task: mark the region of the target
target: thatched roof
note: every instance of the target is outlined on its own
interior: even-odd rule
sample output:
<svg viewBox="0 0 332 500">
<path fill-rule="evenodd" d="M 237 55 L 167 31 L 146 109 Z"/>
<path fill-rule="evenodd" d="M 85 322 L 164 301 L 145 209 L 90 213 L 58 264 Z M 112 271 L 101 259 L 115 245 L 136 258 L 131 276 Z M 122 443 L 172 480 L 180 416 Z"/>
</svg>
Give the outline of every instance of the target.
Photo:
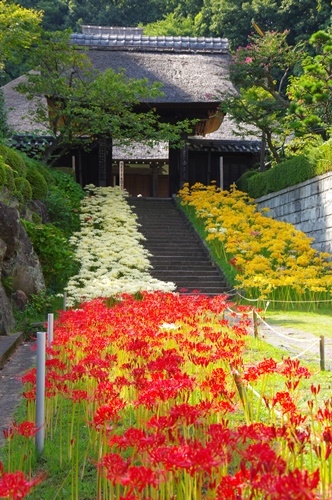
<svg viewBox="0 0 332 500">
<path fill-rule="evenodd" d="M 111 28 L 86 26 L 84 34 L 75 34 L 71 36 L 72 42 L 89 49 L 87 53 L 94 66 L 101 71 L 111 68 L 117 71 L 124 69 L 127 77 L 139 79 L 146 78 L 150 83 L 158 81 L 162 83 L 163 97 L 158 99 L 159 108 L 163 106 L 166 111 L 173 113 L 173 107 L 168 105 L 180 106 L 187 111 L 194 108 L 203 115 L 216 106 L 217 100 L 214 96 L 233 87 L 228 78 L 228 69 L 230 58 L 227 39 L 219 38 L 189 37 L 144 37 L 140 31 L 130 28 Z M 8 112 L 8 124 L 18 134 L 35 132 L 36 126 L 31 123 L 29 119 L 35 106 L 34 102 L 28 100 L 14 89 L 25 77 L 23 76 L 3 86 L 4 99 Z M 234 132 L 236 125 L 226 116 L 218 131 L 206 136 L 206 140 L 242 141 Z M 140 150 L 135 149 L 135 154 L 155 157 L 156 158 L 165 157 L 164 148 L 151 149 L 142 146 Z M 248 130 L 247 140 L 257 140 L 257 135 Z M 114 157 L 122 158 L 124 152 L 115 148 Z M 47 133 L 47 125 L 40 127 L 40 135 Z M 202 140 L 201 136 L 193 138 Z"/>
<path fill-rule="evenodd" d="M 129 78 L 146 79 L 151 83 L 156 82 L 161 82 L 164 96 L 156 100 L 161 103 L 208 103 L 211 96 L 215 96 L 219 91 L 231 87 L 228 78 L 228 67 L 230 59 L 227 40 L 219 38 L 189 37 L 150 37 L 139 35 L 97 35 L 73 34 L 71 38 L 73 43 L 89 48 L 87 54 L 94 66 L 102 72 L 109 68 L 119 71 L 123 69 Z"/>
<path fill-rule="evenodd" d="M 44 134 L 48 132 L 47 124 L 44 126 L 31 122 L 31 118 L 36 107 L 37 100 L 28 100 L 25 95 L 18 92 L 15 88 L 19 83 L 26 81 L 26 77 L 23 75 L 7 84 L 2 87 L 5 105 L 7 112 L 7 119 L 10 129 L 17 133 L 32 133 L 36 132 L 40 135 Z M 46 105 L 46 99 L 42 101 Z"/>
</svg>

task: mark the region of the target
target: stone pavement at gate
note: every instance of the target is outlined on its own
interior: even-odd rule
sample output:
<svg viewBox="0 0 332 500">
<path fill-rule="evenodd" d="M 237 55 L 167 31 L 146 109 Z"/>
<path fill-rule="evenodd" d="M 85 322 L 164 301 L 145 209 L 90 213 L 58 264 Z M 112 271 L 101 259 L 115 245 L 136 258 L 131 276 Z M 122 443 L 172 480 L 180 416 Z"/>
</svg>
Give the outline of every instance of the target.
<svg viewBox="0 0 332 500">
<path fill-rule="evenodd" d="M 35 366 L 36 358 L 36 342 L 32 341 L 25 341 L 22 334 L 14 334 L 7 336 L 0 336 L 0 446 L 4 443 L 3 430 L 11 426 L 15 412 L 21 400 L 22 388 L 21 377 L 30 369 Z M 317 372 L 319 369 L 319 338 L 309 333 L 291 328 L 261 324 L 259 328 L 259 337 L 271 344 L 277 347 L 285 350 L 285 356 L 293 357 L 303 353 L 299 358 L 302 360 L 311 361 L 317 364 Z M 325 339 L 325 366 L 326 370 L 332 371 L 332 339 Z M 301 339 L 300 343 L 295 339 Z"/>
</svg>

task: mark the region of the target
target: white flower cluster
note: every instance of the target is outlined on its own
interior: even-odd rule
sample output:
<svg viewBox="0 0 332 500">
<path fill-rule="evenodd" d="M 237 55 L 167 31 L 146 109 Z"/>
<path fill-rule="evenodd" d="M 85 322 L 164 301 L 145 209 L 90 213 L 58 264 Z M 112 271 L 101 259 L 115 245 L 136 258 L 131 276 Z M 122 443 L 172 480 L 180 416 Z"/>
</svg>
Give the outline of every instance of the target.
<svg viewBox="0 0 332 500">
<path fill-rule="evenodd" d="M 124 293 L 134 294 L 142 290 L 151 291 L 159 290 L 167 292 L 175 289 L 174 283 L 160 281 L 151 277 L 149 270 L 151 266 L 148 252 L 140 242 L 145 239 L 138 229 L 137 217 L 131 210 L 126 200 L 126 194 L 118 187 L 96 187 L 89 185 L 89 192 L 93 195 L 83 199 L 81 207 L 81 230 L 72 236 L 71 241 L 75 248 L 75 256 L 81 265 L 79 273 L 70 279 L 66 289 L 68 306 L 72 306 L 84 300 L 89 300 L 99 297 L 109 297 Z"/>
</svg>

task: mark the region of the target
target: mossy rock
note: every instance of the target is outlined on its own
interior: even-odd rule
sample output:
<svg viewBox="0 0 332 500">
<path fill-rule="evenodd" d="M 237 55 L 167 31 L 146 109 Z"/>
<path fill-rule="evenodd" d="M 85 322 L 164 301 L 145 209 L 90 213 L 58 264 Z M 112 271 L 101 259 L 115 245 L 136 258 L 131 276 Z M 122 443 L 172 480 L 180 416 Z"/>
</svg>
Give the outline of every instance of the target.
<svg viewBox="0 0 332 500">
<path fill-rule="evenodd" d="M 31 186 L 32 192 L 32 199 L 35 200 L 41 199 L 45 197 L 47 195 L 48 191 L 48 186 L 46 181 L 43 175 L 35 168 L 30 168 L 27 172 L 27 179 L 29 182 Z"/>
<path fill-rule="evenodd" d="M 3 158 L 5 163 L 12 168 L 14 172 L 14 176 L 24 177 L 26 174 L 26 165 L 21 155 L 13 149 L 0 143 L 0 154 Z"/>
</svg>

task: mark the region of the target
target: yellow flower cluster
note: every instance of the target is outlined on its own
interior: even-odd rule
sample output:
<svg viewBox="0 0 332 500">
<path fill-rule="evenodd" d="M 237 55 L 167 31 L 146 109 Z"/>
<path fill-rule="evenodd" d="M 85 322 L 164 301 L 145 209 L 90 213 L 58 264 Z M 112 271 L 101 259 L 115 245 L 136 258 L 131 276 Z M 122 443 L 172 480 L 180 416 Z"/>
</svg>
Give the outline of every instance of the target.
<svg viewBox="0 0 332 500">
<path fill-rule="evenodd" d="M 331 298 L 332 282 L 332 265 L 330 261 L 332 254 L 318 253 L 311 245 L 313 240 L 288 223 L 275 220 L 265 215 L 266 209 L 258 211 L 253 199 L 249 198 L 247 194 L 238 190 L 233 185 L 229 191 L 222 191 L 213 183 L 209 186 L 198 183 L 190 188 L 187 183 L 179 193 L 181 204 L 187 213 L 204 232 L 207 242 L 221 262 L 232 266 L 236 274 L 235 287 L 244 291 L 253 298 L 273 300 L 319 300 Z"/>
</svg>

